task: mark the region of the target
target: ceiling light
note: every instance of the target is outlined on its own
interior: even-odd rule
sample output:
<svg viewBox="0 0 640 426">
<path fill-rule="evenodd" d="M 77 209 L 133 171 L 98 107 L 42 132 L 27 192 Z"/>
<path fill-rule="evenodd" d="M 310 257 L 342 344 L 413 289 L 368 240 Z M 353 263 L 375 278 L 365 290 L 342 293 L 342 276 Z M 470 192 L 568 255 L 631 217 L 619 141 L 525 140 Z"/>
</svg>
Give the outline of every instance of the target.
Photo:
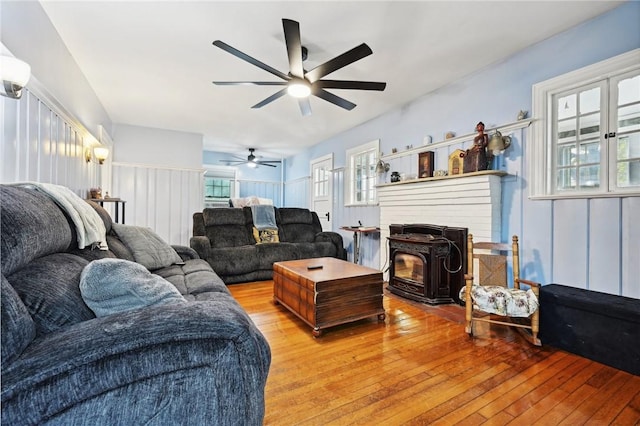
<svg viewBox="0 0 640 426">
<path fill-rule="evenodd" d="M 299 98 L 303 98 L 308 97 L 311 93 L 311 89 L 309 84 L 305 80 L 299 79 L 293 79 L 288 85 L 287 90 L 288 94 L 294 97 Z"/>
<path fill-rule="evenodd" d="M 251 168 L 255 168 L 257 167 L 257 163 L 252 160 L 252 161 L 247 162 L 247 166 Z"/>
<path fill-rule="evenodd" d="M 0 56 L 0 78 L 1 82 L 0 89 L 0 95 L 15 99 L 19 99 L 22 94 L 22 90 L 30 78 L 30 66 L 25 62 L 13 57 L 7 56 Z"/>
</svg>

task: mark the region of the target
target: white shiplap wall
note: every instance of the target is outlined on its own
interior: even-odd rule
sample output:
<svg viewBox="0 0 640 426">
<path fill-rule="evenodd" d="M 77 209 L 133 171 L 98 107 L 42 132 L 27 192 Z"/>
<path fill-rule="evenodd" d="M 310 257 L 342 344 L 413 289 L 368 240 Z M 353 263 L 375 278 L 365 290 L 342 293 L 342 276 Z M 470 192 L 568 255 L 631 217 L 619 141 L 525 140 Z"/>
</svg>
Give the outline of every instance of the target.
<svg viewBox="0 0 640 426">
<path fill-rule="evenodd" d="M 192 214 L 203 210 L 203 177 L 204 169 L 171 168 L 158 166 L 121 163 L 114 162 L 112 172 L 112 189 L 111 196 L 120 198 L 126 201 L 126 224 L 140 226 L 149 227 L 170 244 L 176 244 L 189 246 L 189 240 L 192 234 L 193 225 Z"/>
<path fill-rule="evenodd" d="M 2 166 L 0 173 L 1 183 L 11 183 L 29 181 L 62 185 L 69 188 L 82 198 L 86 197 L 90 188 L 100 186 L 103 167 L 93 160 L 87 164 L 84 158 L 85 147 L 97 144 L 97 139 L 91 135 L 79 124 L 38 97 L 27 89 L 23 89 L 23 97 L 18 100 L 0 97 L 0 118 L 1 122 L 0 143 L 0 162 Z"/>
<path fill-rule="evenodd" d="M 389 234 L 389 224 L 431 224 L 444 226 L 465 227 L 473 234 L 476 241 L 500 241 L 501 231 L 501 178 L 502 172 L 489 171 L 475 173 L 460 177 L 453 177 L 431 180 L 420 180 L 378 185 L 381 236 L 380 259 L 382 267 L 387 257 L 386 241 Z"/>
</svg>

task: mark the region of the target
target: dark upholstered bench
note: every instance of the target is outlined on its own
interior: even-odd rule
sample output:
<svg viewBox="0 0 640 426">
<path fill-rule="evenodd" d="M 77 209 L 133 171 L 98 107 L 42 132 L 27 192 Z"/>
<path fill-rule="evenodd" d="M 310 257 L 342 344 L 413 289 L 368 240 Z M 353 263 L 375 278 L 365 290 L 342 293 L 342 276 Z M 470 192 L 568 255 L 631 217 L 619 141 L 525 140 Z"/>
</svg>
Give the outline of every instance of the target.
<svg viewBox="0 0 640 426">
<path fill-rule="evenodd" d="M 636 375 L 640 375 L 640 300 L 556 284 L 543 285 L 540 292 L 540 336 L 543 344 L 553 346 Z"/>
</svg>

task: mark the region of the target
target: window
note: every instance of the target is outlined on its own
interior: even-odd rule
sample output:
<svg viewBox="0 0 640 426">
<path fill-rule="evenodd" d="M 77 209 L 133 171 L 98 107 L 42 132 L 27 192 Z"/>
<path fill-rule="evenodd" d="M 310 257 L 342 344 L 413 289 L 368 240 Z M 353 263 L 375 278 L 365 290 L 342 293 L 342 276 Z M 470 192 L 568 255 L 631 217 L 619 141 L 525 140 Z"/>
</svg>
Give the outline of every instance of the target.
<svg viewBox="0 0 640 426">
<path fill-rule="evenodd" d="M 346 151 L 347 165 L 347 177 L 346 182 L 348 186 L 346 193 L 348 196 L 346 201 L 347 205 L 373 205 L 377 204 L 376 186 L 377 182 L 377 175 L 375 171 L 378 158 L 379 146 L 379 139 Z"/>
<path fill-rule="evenodd" d="M 532 129 L 532 141 L 528 150 L 531 196 L 547 198 L 612 196 L 640 192 L 640 48 L 631 52 L 533 86 L 533 105 L 534 117 L 538 118 Z"/>
<path fill-rule="evenodd" d="M 237 197 L 235 187 L 236 172 L 234 168 L 218 166 L 205 166 L 206 170 L 204 176 L 204 197 L 205 207 L 225 207 L 229 206 L 229 199 Z"/>
<path fill-rule="evenodd" d="M 214 178 L 210 177 L 205 177 L 205 198 L 214 198 L 218 199 L 222 198 L 227 199 L 231 198 L 230 193 L 231 183 L 229 179 Z"/>
</svg>

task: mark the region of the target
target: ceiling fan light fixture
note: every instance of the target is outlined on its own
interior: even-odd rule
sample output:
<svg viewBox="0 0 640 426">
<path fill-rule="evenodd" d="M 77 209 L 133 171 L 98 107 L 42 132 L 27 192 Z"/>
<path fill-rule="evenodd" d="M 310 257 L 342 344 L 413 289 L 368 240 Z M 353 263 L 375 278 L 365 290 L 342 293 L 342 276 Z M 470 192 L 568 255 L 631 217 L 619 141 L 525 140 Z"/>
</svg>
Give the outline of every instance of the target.
<svg viewBox="0 0 640 426">
<path fill-rule="evenodd" d="M 253 161 L 248 161 L 247 163 L 247 167 L 252 168 L 257 168 L 258 164 L 255 161 L 251 160 Z"/>
<path fill-rule="evenodd" d="M 297 98 L 305 98 L 311 95 L 311 87 L 306 81 L 302 80 L 292 80 L 288 85 L 287 89 L 287 93 L 291 96 Z"/>
</svg>

